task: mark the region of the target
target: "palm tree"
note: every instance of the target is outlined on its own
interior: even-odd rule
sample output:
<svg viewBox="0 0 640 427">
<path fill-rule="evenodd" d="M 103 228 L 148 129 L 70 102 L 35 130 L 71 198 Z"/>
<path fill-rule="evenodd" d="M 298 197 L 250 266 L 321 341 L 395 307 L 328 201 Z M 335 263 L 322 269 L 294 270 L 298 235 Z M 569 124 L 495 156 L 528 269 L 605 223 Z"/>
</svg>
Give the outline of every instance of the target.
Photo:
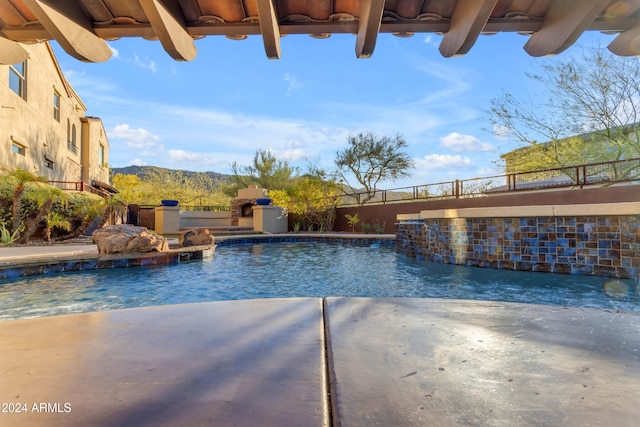
<svg viewBox="0 0 640 427">
<path fill-rule="evenodd" d="M 44 231 L 44 238 L 47 242 L 51 241 L 51 232 L 53 228 L 58 228 L 67 231 L 69 231 L 71 227 L 71 222 L 67 219 L 59 212 L 49 212 L 45 218 L 46 225 Z"/>
<path fill-rule="evenodd" d="M 67 194 L 59 188 L 47 185 L 39 188 L 34 192 L 34 197 L 38 207 L 38 211 L 34 219 L 27 220 L 27 224 L 26 229 L 23 235 L 20 239 L 20 243 L 28 243 L 30 238 L 36 233 L 38 225 L 50 215 L 55 202 L 61 202 L 66 206 L 68 198 Z"/>
<path fill-rule="evenodd" d="M 108 223 L 113 213 L 119 215 L 124 213 L 127 207 L 127 205 L 122 201 L 115 197 L 111 197 L 101 201 L 102 203 L 103 209 L 98 228 L 102 227 Z"/>
<path fill-rule="evenodd" d="M 106 205 L 103 199 L 92 199 L 94 198 L 85 200 L 81 203 L 75 205 L 73 209 L 74 214 L 82 218 L 82 220 L 79 227 L 78 227 L 69 234 L 62 237 L 61 240 L 64 240 L 74 238 L 84 234 L 91 224 L 96 218 L 101 218 L 106 208 Z"/>
<path fill-rule="evenodd" d="M 41 183 L 46 181 L 46 177 L 37 176 L 26 170 L 22 169 L 16 169 L 8 172 L 8 177 L 14 181 L 15 181 L 15 185 L 13 193 L 12 204 L 12 233 L 16 233 L 20 226 L 20 212 L 26 184 L 32 182 Z"/>
</svg>

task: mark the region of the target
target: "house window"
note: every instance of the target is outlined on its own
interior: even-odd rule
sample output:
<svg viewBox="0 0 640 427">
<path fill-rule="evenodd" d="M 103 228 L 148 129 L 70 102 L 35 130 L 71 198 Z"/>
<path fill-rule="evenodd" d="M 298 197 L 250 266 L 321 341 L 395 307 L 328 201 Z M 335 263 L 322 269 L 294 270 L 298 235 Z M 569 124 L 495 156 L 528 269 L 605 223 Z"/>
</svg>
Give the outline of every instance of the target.
<svg viewBox="0 0 640 427">
<path fill-rule="evenodd" d="M 54 161 L 50 159 L 47 157 L 45 157 L 44 164 L 45 167 L 49 169 L 53 170 L 54 166 Z"/>
<path fill-rule="evenodd" d="M 20 62 L 22 63 L 14 64 L 9 66 L 9 85 L 11 89 L 17 94 L 24 99 L 26 99 L 26 61 Z"/>
<path fill-rule="evenodd" d="M 53 116 L 55 120 L 60 121 L 60 95 L 58 92 L 54 91 L 53 102 Z"/>
<path fill-rule="evenodd" d="M 102 167 L 106 166 L 105 165 L 105 149 L 103 145 L 100 145 L 99 150 L 99 154 L 98 152 L 99 160 L 98 158 L 99 164 Z"/>
<path fill-rule="evenodd" d="M 12 142 L 12 150 L 13 152 L 23 156 L 25 156 L 26 151 L 26 147 L 22 145 L 15 142 Z"/>
<path fill-rule="evenodd" d="M 74 153 L 77 153 L 76 136 L 76 127 L 74 123 L 71 128 L 71 137 L 69 141 L 68 142 L 68 149 Z"/>
</svg>

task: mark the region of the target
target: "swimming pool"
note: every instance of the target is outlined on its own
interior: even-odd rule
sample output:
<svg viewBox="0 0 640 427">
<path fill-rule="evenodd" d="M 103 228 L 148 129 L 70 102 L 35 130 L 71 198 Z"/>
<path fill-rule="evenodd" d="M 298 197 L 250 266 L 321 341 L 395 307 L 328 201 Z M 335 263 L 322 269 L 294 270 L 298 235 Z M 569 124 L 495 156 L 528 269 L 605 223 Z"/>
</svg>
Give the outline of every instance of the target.
<svg viewBox="0 0 640 427">
<path fill-rule="evenodd" d="M 237 299 L 335 296 L 447 298 L 504 301 L 631 311 L 640 311 L 640 296 L 637 292 L 637 283 L 604 278 L 499 270 L 431 263 L 396 255 L 393 248 L 382 246 L 361 246 L 337 243 L 288 242 L 235 245 L 218 247 L 213 258 L 201 261 L 161 266 L 106 269 L 31 277 L 0 281 L 0 320 L 147 306 Z"/>
</svg>

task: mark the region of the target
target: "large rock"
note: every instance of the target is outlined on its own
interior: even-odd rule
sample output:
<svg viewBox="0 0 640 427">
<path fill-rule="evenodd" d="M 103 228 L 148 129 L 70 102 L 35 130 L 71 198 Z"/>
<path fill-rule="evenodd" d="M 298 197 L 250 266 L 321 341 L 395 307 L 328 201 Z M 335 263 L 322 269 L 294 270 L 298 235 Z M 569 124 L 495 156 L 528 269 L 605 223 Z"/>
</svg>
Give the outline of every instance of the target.
<svg viewBox="0 0 640 427">
<path fill-rule="evenodd" d="M 209 246 L 215 244 L 215 238 L 213 234 L 207 229 L 199 229 L 190 229 L 182 232 L 179 238 L 179 246 L 183 247 L 198 246 Z"/>
<path fill-rule="evenodd" d="M 135 252 L 168 251 L 169 247 L 167 239 L 157 234 L 149 232 L 147 228 L 123 224 L 118 224 L 104 227 L 93 232 L 93 241 L 97 246 L 100 254 Z"/>
</svg>

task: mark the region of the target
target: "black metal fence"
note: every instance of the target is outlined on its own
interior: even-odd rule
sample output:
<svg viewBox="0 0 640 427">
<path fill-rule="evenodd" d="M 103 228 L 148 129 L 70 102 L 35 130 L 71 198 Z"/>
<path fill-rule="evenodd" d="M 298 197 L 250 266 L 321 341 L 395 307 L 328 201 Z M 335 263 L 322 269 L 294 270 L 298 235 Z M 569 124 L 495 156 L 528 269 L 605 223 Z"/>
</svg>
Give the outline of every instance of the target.
<svg viewBox="0 0 640 427">
<path fill-rule="evenodd" d="M 370 193 L 361 192 L 340 196 L 338 206 L 348 206 L 368 204 L 381 204 L 419 200 L 427 200 L 469 197 L 480 197 L 507 192 L 539 190 L 568 187 L 582 187 L 592 185 L 603 185 L 640 180 L 640 158 L 598 163 L 534 171 L 450 181 L 384 190 L 379 190 Z"/>
</svg>

